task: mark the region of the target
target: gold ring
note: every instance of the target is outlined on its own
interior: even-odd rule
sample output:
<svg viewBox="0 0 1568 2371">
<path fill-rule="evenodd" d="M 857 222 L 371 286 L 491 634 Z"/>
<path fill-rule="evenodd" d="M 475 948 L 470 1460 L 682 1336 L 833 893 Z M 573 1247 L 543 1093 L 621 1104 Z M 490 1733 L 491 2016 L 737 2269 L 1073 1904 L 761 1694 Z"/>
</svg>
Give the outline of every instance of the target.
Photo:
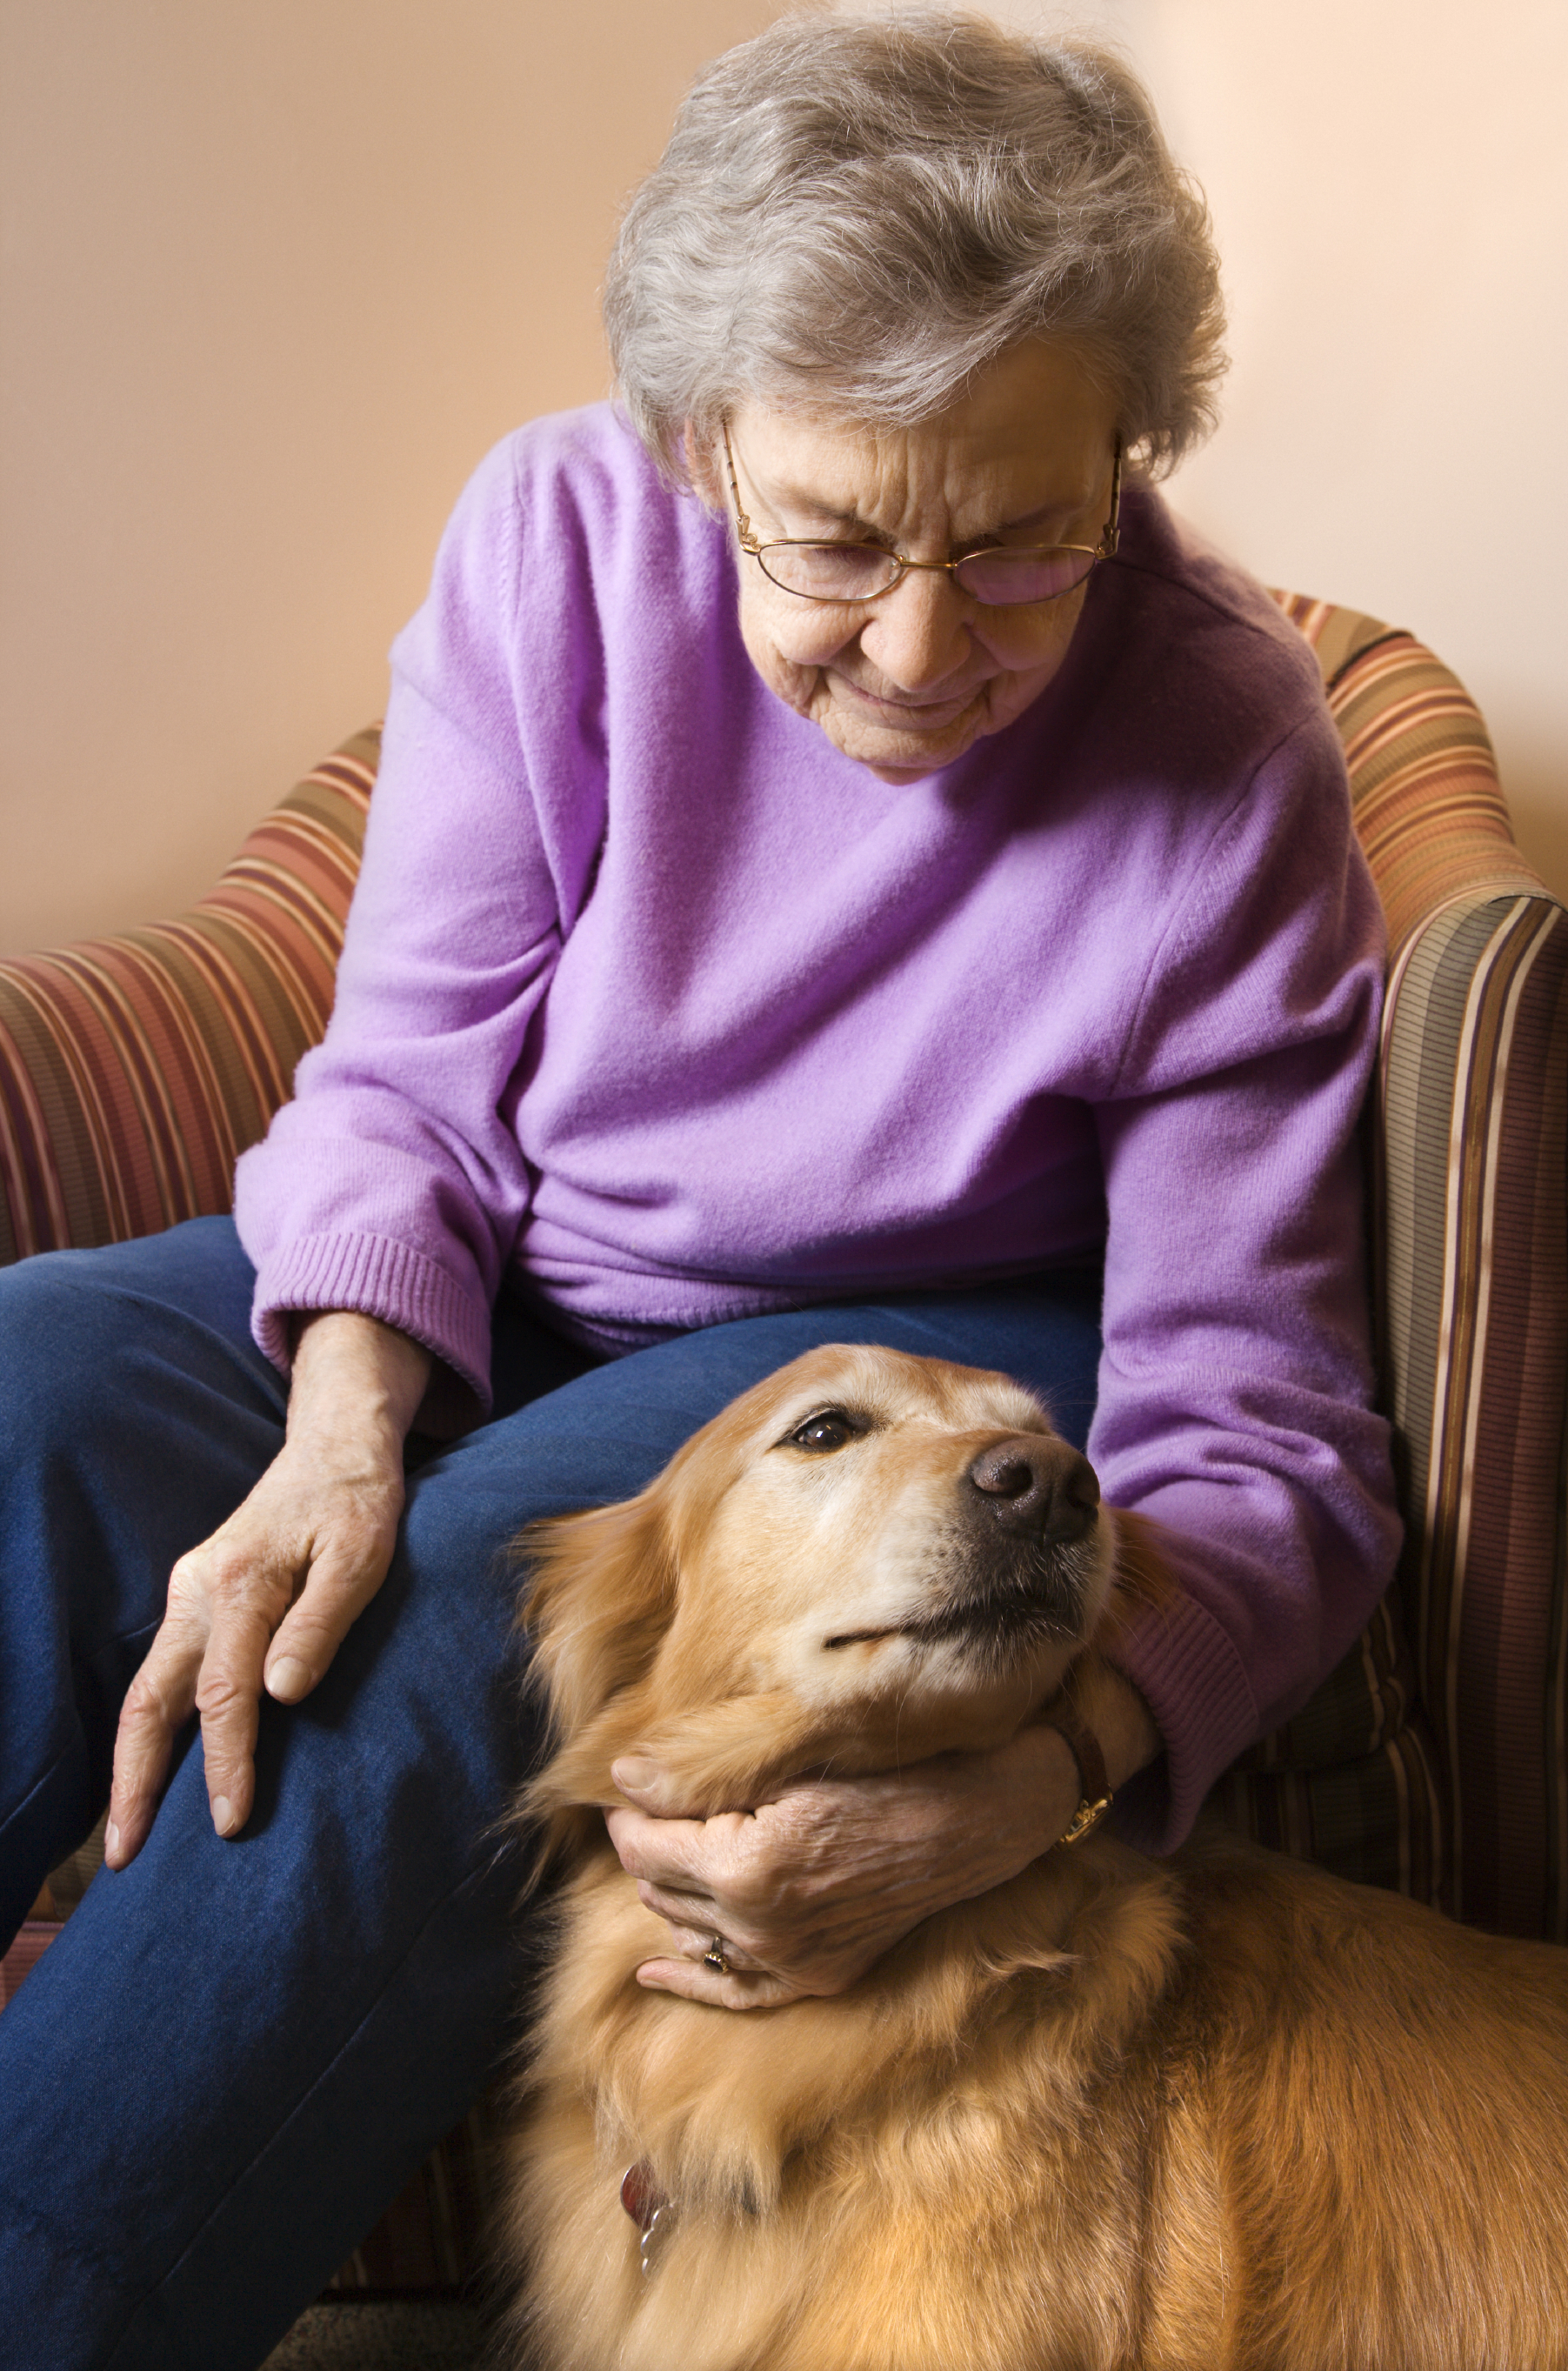
<svg viewBox="0 0 1568 2371">
<path fill-rule="evenodd" d="M 724 1939 L 720 1934 L 715 1933 L 710 1945 L 703 1956 L 703 1964 L 717 1973 L 727 1974 L 731 1972 Z"/>
</svg>

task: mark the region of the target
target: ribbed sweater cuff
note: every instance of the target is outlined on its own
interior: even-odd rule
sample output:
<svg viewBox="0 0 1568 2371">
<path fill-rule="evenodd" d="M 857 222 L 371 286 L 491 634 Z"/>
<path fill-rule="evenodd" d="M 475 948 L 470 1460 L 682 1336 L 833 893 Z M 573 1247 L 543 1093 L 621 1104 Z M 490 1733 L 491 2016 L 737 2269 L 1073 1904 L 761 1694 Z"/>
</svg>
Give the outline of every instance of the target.
<svg viewBox="0 0 1568 2371">
<path fill-rule="evenodd" d="M 1136 1781 L 1127 1791 L 1118 1825 L 1127 1841 L 1154 1853 L 1170 1853 L 1183 1841 L 1216 1777 L 1256 1739 L 1259 1717 L 1255 1698 L 1233 1640 L 1207 1611 L 1183 1591 L 1118 1637 L 1113 1660 L 1144 1695 L 1166 1745 L 1165 1785 Z"/>
<path fill-rule="evenodd" d="M 262 1352 L 286 1375 L 290 1371 L 288 1316 L 303 1311 L 343 1310 L 372 1316 L 396 1327 L 426 1347 L 472 1391 L 484 1413 L 490 1405 L 490 1330 L 488 1308 L 436 1262 L 406 1243 L 371 1234 L 305 1236 L 264 1261 L 258 1272 L 251 1332 Z"/>
</svg>

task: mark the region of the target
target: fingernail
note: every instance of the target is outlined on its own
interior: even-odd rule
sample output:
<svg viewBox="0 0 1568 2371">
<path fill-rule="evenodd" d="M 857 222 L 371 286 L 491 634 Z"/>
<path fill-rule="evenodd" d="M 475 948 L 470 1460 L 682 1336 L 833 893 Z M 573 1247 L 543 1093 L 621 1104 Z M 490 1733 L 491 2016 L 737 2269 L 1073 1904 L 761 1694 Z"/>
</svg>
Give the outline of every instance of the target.
<svg viewBox="0 0 1568 2371">
<path fill-rule="evenodd" d="M 633 1754 L 617 1758 L 611 1765 L 611 1776 L 617 1787 L 624 1793 L 635 1793 L 648 1790 L 656 1784 L 660 1775 L 658 1764 L 649 1757 Z"/>
<path fill-rule="evenodd" d="M 216 1831 L 221 1836 L 227 1837 L 236 1832 L 239 1824 L 235 1815 L 233 1808 L 227 1798 L 220 1797 L 212 1799 L 212 1812 Z"/>
<path fill-rule="evenodd" d="M 105 1835 L 106 1854 L 110 1856 L 119 1854 L 121 1841 L 119 1829 L 116 1823 L 110 1822 L 106 1828 Z"/>
<path fill-rule="evenodd" d="M 266 1682 L 268 1690 L 274 1699 L 285 1703 L 296 1702 L 309 1688 L 311 1675 L 307 1668 L 297 1659 L 285 1655 L 278 1660 L 268 1672 Z"/>
</svg>

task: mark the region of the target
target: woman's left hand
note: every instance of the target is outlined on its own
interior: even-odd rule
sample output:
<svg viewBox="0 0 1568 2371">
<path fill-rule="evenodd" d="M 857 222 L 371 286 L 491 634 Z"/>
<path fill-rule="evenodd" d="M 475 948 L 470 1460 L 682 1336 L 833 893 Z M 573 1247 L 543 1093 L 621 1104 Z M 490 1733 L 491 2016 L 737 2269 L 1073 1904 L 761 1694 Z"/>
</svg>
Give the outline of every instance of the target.
<svg viewBox="0 0 1568 2371">
<path fill-rule="evenodd" d="M 1060 1839 L 1080 1802 L 1078 1766 L 1061 1732 L 1044 1726 L 1027 1728 L 993 1752 L 942 1755 L 897 1772 L 858 1779 L 794 1780 L 755 1811 L 682 1819 L 655 1763 L 632 1755 L 615 1764 L 615 1781 L 635 1807 L 606 1814 L 611 1838 L 645 1905 L 671 1923 L 674 1952 L 640 1966 L 639 1983 L 716 2006 L 747 2009 L 844 1991 L 894 1943 L 932 1913 L 1001 1885 Z M 703 1964 L 716 1937 L 722 1937 L 727 1974 Z"/>
<path fill-rule="evenodd" d="M 671 1924 L 673 1952 L 639 1967 L 639 1983 L 716 2006 L 745 2009 L 843 1992 L 925 1917 L 1005 1882 L 1061 1839 L 1080 1804 L 1080 1776 L 1072 1750 L 1046 1715 L 991 1752 L 941 1755 L 900 1771 L 863 1778 L 793 1780 L 756 1810 L 702 1819 L 683 1818 L 670 1781 L 649 1758 L 624 1756 L 611 1773 L 630 1806 L 605 1814 L 612 1840 L 645 1905 Z M 1080 1709 L 1099 1739 L 1113 1790 L 1158 1756 L 1162 1743 L 1145 1698 L 1117 1668 L 1090 1656 L 1074 1677 Z M 703 1963 L 721 1938 L 727 1972 Z"/>
</svg>

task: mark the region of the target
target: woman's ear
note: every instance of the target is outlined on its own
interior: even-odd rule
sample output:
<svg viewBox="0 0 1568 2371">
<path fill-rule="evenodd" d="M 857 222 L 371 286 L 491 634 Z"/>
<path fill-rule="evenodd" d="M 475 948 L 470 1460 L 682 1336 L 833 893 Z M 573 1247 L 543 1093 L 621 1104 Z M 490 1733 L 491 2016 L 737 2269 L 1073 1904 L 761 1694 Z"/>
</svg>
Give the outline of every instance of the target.
<svg viewBox="0 0 1568 2371">
<path fill-rule="evenodd" d="M 517 1618 L 534 1648 L 530 1680 L 545 1691 L 557 1736 L 575 1738 L 613 1695 L 647 1673 L 672 1614 L 677 1570 L 663 1477 L 634 1498 L 599 1509 L 544 1520 L 527 1526 L 515 1544 L 514 1554 L 529 1571 Z"/>
<path fill-rule="evenodd" d="M 720 461 L 721 448 L 718 438 L 701 438 L 693 422 L 687 420 L 682 431 L 683 453 L 687 480 L 698 498 L 711 513 L 720 514 L 726 510 L 723 475 Z"/>
</svg>

